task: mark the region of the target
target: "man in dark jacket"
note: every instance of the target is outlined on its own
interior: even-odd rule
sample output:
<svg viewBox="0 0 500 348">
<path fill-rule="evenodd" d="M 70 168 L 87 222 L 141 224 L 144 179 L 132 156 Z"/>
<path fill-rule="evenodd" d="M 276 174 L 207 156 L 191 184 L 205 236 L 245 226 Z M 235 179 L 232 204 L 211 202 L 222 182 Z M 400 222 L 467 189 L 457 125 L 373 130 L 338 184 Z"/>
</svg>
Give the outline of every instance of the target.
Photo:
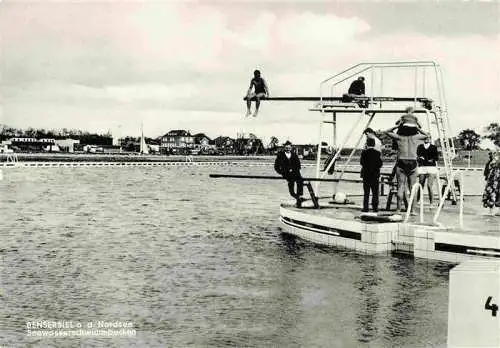
<svg viewBox="0 0 500 348">
<path fill-rule="evenodd" d="M 424 188 L 427 181 L 427 185 L 430 205 L 433 203 L 433 192 L 432 190 L 434 182 L 438 178 L 438 173 L 437 162 L 439 157 L 437 147 L 430 143 L 430 137 L 426 137 L 423 144 L 420 144 L 417 148 L 417 157 L 419 180 L 420 183 Z M 420 192 L 418 192 L 417 199 L 420 199 Z"/>
<path fill-rule="evenodd" d="M 371 138 L 367 138 L 367 148 L 362 153 L 360 158 L 361 170 L 361 176 L 363 179 L 363 191 L 364 195 L 363 202 L 363 212 L 369 212 L 369 196 L 371 190 L 372 196 L 372 208 L 374 212 L 378 212 L 379 196 L 379 187 L 380 169 L 382 165 L 381 155 L 379 151 L 375 150 L 375 141 Z"/>
<path fill-rule="evenodd" d="M 365 77 L 361 76 L 357 78 L 359 79 L 353 81 L 350 86 L 348 90 L 348 93 L 343 95 L 342 100 L 344 102 L 352 102 L 356 97 L 365 95 L 365 87 L 364 78 Z M 358 102 L 359 106 L 364 108 L 368 107 L 368 102 L 366 99 L 365 101 L 361 100 Z"/>
<path fill-rule="evenodd" d="M 297 207 L 301 207 L 303 191 L 303 181 L 302 177 L 300 173 L 301 166 L 300 161 L 296 153 L 292 151 L 292 145 L 290 141 L 286 141 L 284 145 L 284 151 L 280 151 L 277 155 L 274 166 L 276 172 L 281 175 L 288 181 L 288 186 L 290 195 L 296 199 L 296 203 Z M 295 183 L 297 183 L 297 192 L 295 192 Z"/>
<path fill-rule="evenodd" d="M 365 87 L 364 78 L 363 76 L 359 76 L 358 79 L 352 82 L 348 90 L 348 94 L 351 95 L 364 95 L 365 93 Z"/>
</svg>

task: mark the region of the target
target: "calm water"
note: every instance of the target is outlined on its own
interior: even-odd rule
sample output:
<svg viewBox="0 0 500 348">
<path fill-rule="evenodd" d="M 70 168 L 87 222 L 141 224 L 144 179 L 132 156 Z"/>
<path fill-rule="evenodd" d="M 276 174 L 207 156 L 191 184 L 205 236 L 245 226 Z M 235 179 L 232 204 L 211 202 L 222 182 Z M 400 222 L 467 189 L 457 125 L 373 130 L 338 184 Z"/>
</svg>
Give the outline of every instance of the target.
<svg viewBox="0 0 500 348">
<path fill-rule="evenodd" d="M 445 346 L 447 329 L 448 273 L 450 266 L 444 263 L 383 256 L 371 257 L 332 248 L 324 248 L 282 235 L 278 227 L 279 201 L 288 197 L 284 182 L 208 179 L 210 172 L 272 174 L 272 168 L 185 167 L 171 168 L 139 167 L 109 168 L 21 168 L 4 170 L 4 180 L 0 182 L 1 239 L 0 250 L 0 281 L 2 308 L 0 315 L 0 346 L 5 347 L 167 347 L 195 346 L 200 347 L 416 347 Z M 110 321 L 132 322 L 137 332 L 136 337 L 36 338 L 27 336 L 26 322 L 35 320 L 63 320 L 83 322 Z"/>
</svg>

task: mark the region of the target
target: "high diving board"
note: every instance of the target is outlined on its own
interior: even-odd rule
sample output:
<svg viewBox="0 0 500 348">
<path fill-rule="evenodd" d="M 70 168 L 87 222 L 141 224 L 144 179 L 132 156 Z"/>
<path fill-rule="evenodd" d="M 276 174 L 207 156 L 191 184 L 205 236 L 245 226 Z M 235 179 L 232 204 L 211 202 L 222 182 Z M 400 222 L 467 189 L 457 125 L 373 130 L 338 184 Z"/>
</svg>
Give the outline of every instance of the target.
<svg viewBox="0 0 500 348">
<path fill-rule="evenodd" d="M 309 111 L 337 112 L 348 113 L 358 113 L 363 110 L 366 114 L 375 113 L 383 113 L 390 114 L 399 113 L 403 114 L 408 112 L 404 109 L 389 109 L 373 108 L 351 107 L 344 107 L 340 104 L 337 106 L 331 106 L 331 105 L 320 107 L 309 108 Z M 426 113 L 430 110 L 422 109 L 415 109 L 411 112 L 416 113 Z"/>
<path fill-rule="evenodd" d="M 359 96 L 352 97 L 353 101 L 374 101 L 379 102 L 383 101 L 396 102 L 432 102 L 432 99 L 427 98 L 423 97 L 379 97 Z M 336 101 L 341 102 L 346 98 L 340 97 L 290 97 L 285 96 L 281 97 L 269 97 L 267 98 L 263 97 L 259 100 L 276 101 Z M 254 97 L 249 100 L 255 101 L 257 99 Z M 245 96 L 242 100 L 248 100 Z"/>
</svg>

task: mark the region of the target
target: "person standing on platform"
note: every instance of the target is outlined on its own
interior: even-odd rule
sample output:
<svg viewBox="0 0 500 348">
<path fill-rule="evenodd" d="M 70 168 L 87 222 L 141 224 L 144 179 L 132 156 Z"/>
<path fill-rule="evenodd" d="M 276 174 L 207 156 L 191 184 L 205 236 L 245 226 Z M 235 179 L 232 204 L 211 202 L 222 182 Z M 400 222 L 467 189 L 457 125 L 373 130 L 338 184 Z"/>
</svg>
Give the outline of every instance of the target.
<svg viewBox="0 0 500 348">
<path fill-rule="evenodd" d="M 362 212 L 369 212 L 369 202 L 370 190 L 372 195 L 372 208 L 373 212 L 378 212 L 379 196 L 379 188 L 380 168 L 382 167 L 381 152 L 375 149 L 375 140 L 371 138 L 367 138 L 367 148 L 362 153 L 360 158 L 361 170 L 361 176 L 363 180 L 363 208 Z"/>
<path fill-rule="evenodd" d="M 485 166 L 483 173 L 485 180 L 487 180 L 489 175 L 490 167 L 490 163 L 492 162 L 493 158 L 493 152 L 489 152 L 488 155 L 488 160 Z"/>
<path fill-rule="evenodd" d="M 398 148 L 396 164 L 396 176 L 398 188 L 397 199 L 397 210 L 402 212 L 402 203 L 405 199 L 407 186 L 411 189 L 417 180 L 417 148 L 421 141 L 430 136 L 417 127 L 419 134 L 408 136 L 400 135 L 393 132 L 399 127 L 397 125 L 383 132 L 388 136 L 396 140 Z M 412 209 L 411 213 L 413 213 L 413 208 L 414 204 L 412 204 Z"/>
<path fill-rule="evenodd" d="M 406 113 L 400 117 L 400 119 L 395 123 L 398 127 L 397 134 L 405 136 L 410 136 L 418 134 L 420 129 L 423 128 L 419 122 L 417 117 L 414 112 L 414 107 L 410 106 L 405 109 Z"/>
<path fill-rule="evenodd" d="M 261 76 L 260 70 L 254 70 L 254 77 L 251 79 L 249 88 L 245 97 L 247 106 L 247 110 L 246 117 L 251 116 L 251 101 L 254 97 L 256 102 L 255 111 L 253 117 L 257 116 L 260 106 L 260 98 L 269 98 L 269 92 L 268 87 L 265 81 Z"/>
<path fill-rule="evenodd" d="M 486 179 L 486 184 L 482 198 L 482 202 L 484 207 L 489 209 L 489 213 L 486 215 L 495 215 L 495 208 L 500 208 L 500 152 L 493 153 L 493 157 L 489 165 L 488 177 Z"/>
<path fill-rule="evenodd" d="M 301 166 L 300 160 L 298 156 L 292 149 L 292 143 L 288 140 L 284 145 L 284 151 L 278 152 L 274 165 L 275 171 L 287 180 L 290 195 L 296 199 L 296 206 L 300 209 L 303 199 L 303 180 L 300 172 Z M 295 183 L 297 185 L 297 189 L 295 192 Z"/>
<path fill-rule="evenodd" d="M 435 179 L 439 179 L 438 174 L 437 162 L 439 158 L 438 151 L 436 146 L 430 143 L 430 137 L 426 137 L 423 144 L 420 144 L 417 148 L 417 159 L 418 167 L 417 172 L 419 176 L 419 181 L 424 189 L 426 183 L 427 185 L 429 198 L 429 202 L 432 206 L 433 202 L 433 194 L 432 190 Z M 420 199 L 420 191 L 417 199 Z"/>
<path fill-rule="evenodd" d="M 375 144 L 373 148 L 378 151 L 381 152 L 382 150 L 382 143 L 380 139 L 378 138 L 376 134 L 372 128 L 366 128 L 363 133 L 364 133 L 367 139 L 367 147 L 368 145 L 368 141 L 369 139 L 373 139 Z"/>
</svg>

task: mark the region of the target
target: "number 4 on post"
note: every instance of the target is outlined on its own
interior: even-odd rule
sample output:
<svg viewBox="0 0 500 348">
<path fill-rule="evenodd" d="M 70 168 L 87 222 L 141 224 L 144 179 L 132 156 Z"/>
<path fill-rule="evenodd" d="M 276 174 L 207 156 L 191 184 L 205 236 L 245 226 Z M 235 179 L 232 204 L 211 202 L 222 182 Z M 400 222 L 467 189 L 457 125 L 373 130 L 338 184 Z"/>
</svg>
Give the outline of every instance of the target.
<svg viewBox="0 0 500 348">
<path fill-rule="evenodd" d="M 498 310 L 498 306 L 495 304 L 490 304 L 491 300 L 492 300 L 492 296 L 489 296 L 485 304 L 485 310 L 491 310 L 492 312 L 492 316 L 496 317 L 497 312 Z"/>
</svg>

